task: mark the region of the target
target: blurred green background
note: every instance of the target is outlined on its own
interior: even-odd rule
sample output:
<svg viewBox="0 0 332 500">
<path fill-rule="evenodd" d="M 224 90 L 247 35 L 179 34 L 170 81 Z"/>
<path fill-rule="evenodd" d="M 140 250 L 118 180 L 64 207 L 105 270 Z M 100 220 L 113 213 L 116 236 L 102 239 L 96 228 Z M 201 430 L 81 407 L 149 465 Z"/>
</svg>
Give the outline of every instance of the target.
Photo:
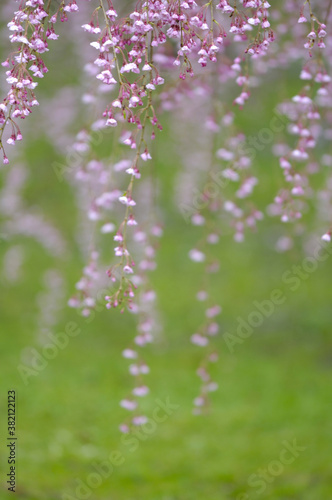
<svg viewBox="0 0 332 500">
<path fill-rule="evenodd" d="M 253 309 L 253 301 L 267 299 L 274 288 L 282 288 L 286 301 L 243 343 L 230 352 L 221 335 L 216 339 L 221 358 L 212 370 L 220 388 L 212 397 L 211 411 L 201 418 L 191 415 L 192 401 L 198 390 L 199 382 L 195 372 L 201 357 L 200 349 L 191 345 L 189 339 L 200 323 L 204 310 L 194 299 L 199 283 L 196 265 L 189 261 L 188 252 L 196 242 L 199 230 L 185 223 L 171 200 L 179 162 L 176 150 L 169 147 L 174 138 L 168 125 L 156 148 L 157 172 L 165 231 L 158 257 L 158 268 L 151 278 L 157 291 L 162 331 L 155 344 L 147 349 L 146 359 L 151 368 L 151 394 L 145 404 L 147 415 L 151 414 L 158 399 L 169 400 L 180 407 L 133 451 L 122 442 L 118 427 L 124 413 L 118 403 L 132 385 L 121 352 L 133 338 L 133 317 L 123 317 L 117 312 L 101 311 L 89 322 L 65 306 L 58 313 L 54 333 L 61 332 L 69 320 L 76 322 L 81 332 L 36 376 L 31 377 L 25 386 L 17 370 L 27 347 L 41 349 L 36 340 L 38 332 L 38 296 L 45 291 L 44 273 L 51 268 L 65 275 L 65 298 L 69 298 L 84 264 L 74 235 L 78 214 L 72 189 L 68 184 L 58 182 L 50 165 L 62 155 L 53 149 L 46 135 L 33 135 L 33 124 L 41 110 L 37 110 L 27 126 L 29 139 L 16 146 L 31 175 L 23 189 L 26 208 L 37 207 L 65 238 L 68 249 L 66 259 L 54 259 L 34 240 L 20 236 L 8 237 L 3 232 L 0 244 L 0 259 L 13 244 L 24 249 L 24 257 L 18 280 L 12 282 L 1 273 L 1 362 L 0 394 L 1 410 L 0 435 L 1 485 L 0 498 L 10 498 L 3 478 L 8 471 L 6 444 L 6 416 L 7 390 L 17 391 L 17 498 L 29 500 L 77 498 L 74 489 L 94 471 L 93 463 L 107 460 L 112 451 L 121 450 L 125 461 L 84 498 L 107 500 L 246 500 L 258 498 L 311 500 L 332 497 L 331 462 L 331 288 L 332 257 L 323 262 L 294 293 L 282 281 L 283 273 L 302 262 L 305 255 L 300 237 L 289 253 L 274 252 L 274 243 L 284 229 L 278 222 L 267 217 L 259 226 L 259 233 L 248 236 L 245 244 L 237 245 L 229 234 L 222 238 L 217 250 L 222 270 L 213 284 L 216 301 L 222 304 L 221 331 L 235 333 L 238 315 L 246 318 Z M 264 90 L 254 90 L 245 112 L 237 115 L 237 124 L 252 135 L 271 119 L 275 104 L 299 90 L 297 67 L 290 72 L 279 72 L 272 96 L 271 87 L 278 73 L 272 73 Z M 53 69 L 39 87 L 40 102 L 54 95 L 59 87 L 76 84 L 79 74 L 73 62 L 64 62 L 69 45 L 58 43 Z M 262 182 L 257 188 L 257 201 L 263 209 L 272 200 L 281 177 L 276 160 L 267 149 L 258 154 L 255 166 Z M 266 489 L 260 493 L 249 481 L 260 469 L 273 470 L 272 462 L 278 460 L 286 442 L 295 440 L 304 450 L 277 474 L 267 472 Z M 312 231 L 319 237 L 314 215 L 307 215 L 308 233 Z M 317 185 L 324 183 L 324 172 L 315 179 Z"/>
</svg>

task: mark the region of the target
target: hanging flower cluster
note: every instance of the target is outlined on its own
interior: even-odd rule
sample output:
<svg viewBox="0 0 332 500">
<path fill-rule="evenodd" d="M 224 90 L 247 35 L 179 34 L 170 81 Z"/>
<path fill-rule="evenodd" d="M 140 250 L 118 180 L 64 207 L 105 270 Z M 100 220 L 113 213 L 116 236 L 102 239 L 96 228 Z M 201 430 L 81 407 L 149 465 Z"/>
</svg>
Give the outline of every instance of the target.
<svg viewBox="0 0 332 500">
<path fill-rule="evenodd" d="M 300 73 L 300 79 L 303 83 L 303 87 L 297 95 L 293 96 L 291 101 L 283 103 L 279 109 L 285 114 L 289 120 L 288 132 L 296 138 L 293 148 L 285 147 L 279 161 L 282 169 L 285 181 L 285 187 L 279 191 L 270 209 L 274 215 L 280 215 L 283 223 L 294 222 L 301 218 L 307 204 L 306 200 L 311 197 L 312 191 L 310 187 L 309 176 L 316 173 L 319 168 L 314 158 L 314 152 L 321 129 L 319 124 L 322 118 L 322 113 L 326 112 L 328 101 L 331 105 L 330 88 L 331 78 L 321 53 L 322 49 L 326 48 L 324 41 L 327 34 L 325 24 L 319 21 L 313 12 L 310 1 L 307 1 L 310 24 L 304 12 L 304 6 L 297 21 L 300 25 L 304 26 L 303 34 L 309 31 L 305 38 L 304 49 L 308 50 L 309 58 L 305 63 Z"/>
<path fill-rule="evenodd" d="M 209 402 L 208 393 L 217 389 L 218 384 L 212 380 L 209 368 L 210 364 L 218 360 L 218 355 L 215 348 L 211 349 L 212 338 L 219 333 L 218 317 L 222 310 L 220 305 L 213 303 L 213 299 L 211 283 L 213 276 L 219 274 L 222 264 L 211 249 L 219 245 L 220 237 L 230 227 L 234 235 L 234 240 L 241 243 L 244 239 L 246 230 L 255 231 L 257 222 L 264 217 L 250 198 L 258 179 L 250 172 L 251 162 L 250 158 L 245 155 L 243 144 L 244 139 L 243 135 L 238 133 L 234 125 L 234 116 L 231 112 L 218 114 L 215 110 L 213 117 L 207 117 L 205 127 L 213 137 L 211 165 L 196 206 L 196 210 L 191 217 L 191 223 L 203 233 L 193 249 L 189 250 L 189 258 L 194 262 L 204 264 L 204 269 L 202 279 L 202 285 L 196 296 L 197 301 L 207 304 L 205 311 L 205 320 L 196 333 L 191 336 L 191 342 L 204 350 L 205 354 L 197 371 L 202 383 L 200 394 L 194 400 L 194 414 L 200 414 Z M 215 98 L 212 93 L 208 99 L 213 102 Z M 221 138 L 223 147 L 219 147 Z M 209 179 L 213 180 L 212 184 Z"/>
<path fill-rule="evenodd" d="M 16 48 L 1 65 L 6 68 L 7 82 L 10 86 L 10 90 L 0 105 L 0 151 L 3 155 L 3 163 L 7 165 L 9 161 L 6 155 L 3 142 L 3 133 L 7 125 L 11 125 L 11 134 L 6 143 L 13 146 L 15 142 L 23 139 L 18 121 L 25 118 L 32 112 L 32 108 L 39 105 L 34 91 L 38 84 L 36 78 L 43 78 L 48 71 L 42 55 L 49 50 L 49 41 L 57 40 L 59 36 L 55 33 L 54 26 L 59 16 L 63 22 L 67 19 L 67 12 L 76 12 L 78 8 L 75 1 L 66 4 L 65 0 L 62 0 L 56 12 L 51 14 L 49 1 L 48 6 L 44 5 L 44 0 L 28 0 L 22 1 L 12 20 L 7 25 L 10 32 L 10 41 Z"/>
<path fill-rule="evenodd" d="M 131 426 L 136 426 L 144 424 L 148 421 L 148 417 L 142 413 L 140 402 L 143 397 L 149 394 L 150 390 L 145 380 L 145 376 L 149 374 L 150 369 L 144 358 L 144 350 L 146 346 L 155 340 L 155 334 L 158 329 L 156 316 L 154 311 L 154 307 L 156 299 L 156 294 L 151 286 L 149 278 L 149 272 L 154 271 L 156 267 L 155 257 L 158 244 L 158 240 L 162 235 L 162 230 L 160 226 L 156 225 L 152 225 L 149 233 L 139 229 L 135 233 L 134 238 L 141 251 L 138 267 L 138 272 L 133 279 L 134 285 L 140 289 L 137 299 L 131 306 L 131 312 L 137 315 L 137 332 L 131 345 L 123 351 L 122 356 L 130 361 L 129 369 L 129 373 L 133 378 L 134 382 L 134 386 L 129 396 L 121 401 L 120 404 L 123 408 L 130 412 L 130 416 L 120 425 L 121 432 L 126 433 L 130 432 Z"/>
<path fill-rule="evenodd" d="M 68 13 L 79 11 L 82 38 L 94 54 L 93 61 L 87 61 L 82 79 L 82 101 L 86 108 L 84 122 L 72 142 L 70 154 L 77 159 L 74 167 L 60 169 L 59 176 L 66 176 L 75 187 L 87 227 L 88 241 L 84 249 L 87 261 L 69 304 L 88 318 L 96 308 L 96 293 L 105 287 L 103 279 L 107 276 L 107 293 L 102 294 L 107 308 L 131 312 L 136 318 L 136 331 L 132 342 L 123 352 L 123 357 L 129 360 L 129 372 L 134 381 L 130 394 L 119 403 L 131 415 L 121 425 L 121 432 L 130 432 L 131 425 L 143 425 L 147 420 L 139 402 L 149 391 L 145 376 L 150 372 L 144 357 L 144 348 L 154 340 L 157 329 L 154 307 L 157 295 L 150 284 L 149 273 L 156 268 L 156 252 L 162 231 L 156 220 L 153 201 L 145 184 L 153 185 L 155 165 L 154 141 L 163 128 L 163 117 L 170 111 L 181 140 L 181 157 L 184 166 L 187 162 L 186 182 L 179 182 L 178 201 L 185 217 L 201 234 L 194 246 L 188 248 L 189 258 L 201 268 L 201 282 L 196 298 L 204 307 L 202 326 L 189 334 L 192 343 L 204 351 L 197 373 L 201 381 L 201 389 L 194 401 L 194 413 L 201 413 L 208 402 L 208 394 L 217 388 L 209 366 L 219 358 L 212 340 L 220 329 L 219 318 L 222 308 L 213 295 L 213 282 L 222 268 L 217 251 L 221 236 L 231 234 L 235 242 L 242 243 L 249 232 L 255 232 L 264 212 L 254 201 L 254 194 L 260 178 L 251 151 L 260 149 L 253 143 L 248 149 L 248 140 L 237 122 L 238 110 L 248 109 L 248 100 L 257 87 L 265 82 L 269 70 L 292 68 L 301 59 L 300 89 L 279 106 L 279 112 L 286 116 L 287 137 L 274 147 L 283 175 L 283 184 L 267 212 L 280 217 L 283 222 L 296 222 L 301 218 L 313 196 L 310 177 L 320 170 L 320 163 L 332 166 L 332 161 L 327 154 L 322 162 L 315 155 L 316 144 L 324 138 L 323 126 L 327 123 L 332 131 L 331 68 L 332 56 L 328 22 L 332 2 L 307 0 L 300 7 L 292 0 L 273 5 L 264 0 L 141 0 L 126 7 L 120 1 L 100 0 L 60 0 L 54 13 L 52 3 L 41 0 L 20 0 L 18 8 L 8 26 L 14 50 L 3 64 L 10 89 L 0 106 L 0 149 L 5 164 L 9 161 L 4 148 L 22 139 L 20 120 L 28 116 L 38 103 L 35 93 L 37 82 L 48 70 L 43 59 L 50 42 L 59 38 L 53 29 L 57 20 L 66 21 Z M 326 203 L 330 200 L 332 188 L 328 186 L 319 194 Z M 332 228 L 323 226 L 323 239 L 330 242 Z M 101 262 L 106 246 L 108 250 L 106 273 L 102 269 Z M 82 22 L 81 12 L 90 12 Z M 106 145 L 108 153 L 102 152 L 101 144 Z M 181 137 L 180 129 L 185 130 L 186 138 Z M 192 124 L 197 128 L 190 133 Z"/>
<path fill-rule="evenodd" d="M 122 126 L 121 141 L 133 151 L 129 159 L 123 160 L 122 167 L 129 176 L 128 185 L 118 198 L 119 202 L 125 206 L 125 213 L 116 235 L 115 256 L 119 258 L 118 264 L 111 268 L 110 277 L 115 278 L 115 273 L 121 272 L 118 289 L 109 298 L 108 307 L 130 306 L 134 293 L 134 287 L 130 276 L 135 264 L 127 243 L 128 229 L 136 224 L 134 190 L 135 181 L 141 177 L 141 170 L 146 162 L 152 159 L 146 136 L 149 127 L 152 140 L 156 137 L 156 129 L 162 130 L 155 108 L 154 96 L 158 87 L 164 84 L 165 80 L 158 69 L 155 61 L 158 57 L 158 50 L 169 40 L 175 40 L 179 46 L 172 65 L 180 68 L 179 78 L 185 80 L 187 74 L 194 76 L 194 64 L 198 63 L 204 68 L 209 61 L 216 63 L 218 54 L 226 36 L 234 36 L 235 41 L 248 40 L 248 53 L 253 56 L 265 52 L 273 36 L 268 19 L 269 2 L 244 2 L 242 9 L 232 8 L 227 1 L 216 4 L 211 0 L 201 7 L 195 2 L 170 2 L 155 0 L 140 3 L 128 17 L 120 18 L 112 3 L 100 1 L 100 5 L 94 10 L 89 23 L 81 26 L 86 32 L 98 35 L 98 39 L 90 44 L 99 53 L 94 62 L 98 69 L 97 79 L 114 89 L 115 97 L 106 107 L 103 114 L 104 122 L 98 121 L 98 128 Z M 227 16 L 231 13 L 232 19 L 227 33 L 216 15 L 218 11 Z M 246 88 L 248 84 L 247 77 L 237 77 L 238 84 Z M 250 95 L 242 89 L 239 104 L 245 101 Z M 244 9 L 250 9 L 250 17 Z M 249 183 L 242 189 L 250 189 Z"/>
</svg>

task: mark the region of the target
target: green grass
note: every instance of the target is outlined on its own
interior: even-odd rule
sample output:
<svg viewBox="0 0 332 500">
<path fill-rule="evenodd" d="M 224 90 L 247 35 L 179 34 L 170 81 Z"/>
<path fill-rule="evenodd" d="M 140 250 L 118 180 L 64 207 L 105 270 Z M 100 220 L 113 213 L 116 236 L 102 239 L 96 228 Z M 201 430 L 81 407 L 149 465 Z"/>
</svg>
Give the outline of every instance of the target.
<svg viewBox="0 0 332 500">
<path fill-rule="evenodd" d="M 151 368 L 151 396 L 147 404 L 147 413 L 152 414 L 156 399 L 168 398 L 180 407 L 132 452 L 121 440 L 117 427 L 124 414 L 117 404 L 130 387 L 130 380 L 120 353 L 132 336 L 131 324 L 117 313 L 100 312 L 90 325 L 71 310 L 64 310 L 57 331 L 61 331 L 67 321 L 76 321 L 82 333 L 71 339 L 68 345 L 38 376 L 30 378 L 26 387 L 17 372 L 21 350 L 28 346 L 39 348 L 36 342 L 35 296 L 41 287 L 41 275 L 51 264 L 37 244 L 26 243 L 27 258 L 20 285 L 2 284 L 5 292 L 2 308 L 1 368 L 2 437 L 6 435 L 5 403 L 7 390 L 15 388 L 18 395 L 18 463 L 17 496 L 23 499 L 61 499 L 64 493 L 74 496 L 77 478 L 83 481 L 94 471 L 92 463 L 107 460 L 112 451 L 120 450 L 125 460 L 88 498 L 101 500 L 208 499 L 238 500 L 243 492 L 250 498 L 260 497 L 248 483 L 249 477 L 279 457 L 284 442 L 295 440 L 306 449 L 267 486 L 264 496 L 273 499 L 297 499 L 328 498 L 331 493 L 329 459 L 331 448 L 331 428 L 329 414 L 331 378 L 331 338 L 329 334 L 329 301 L 328 274 L 331 270 L 331 261 L 324 263 L 296 293 L 288 293 L 286 302 L 231 355 L 221 336 L 218 341 L 221 358 L 214 370 L 221 389 L 212 395 L 212 405 L 208 416 L 196 417 L 191 415 L 191 405 L 198 386 L 195 370 L 200 358 L 200 350 L 190 345 L 188 339 L 199 323 L 202 311 L 197 308 L 193 298 L 196 283 L 195 266 L 185 258 L 191 231 L 178 217 L 166 231 L 165 240 L 159 255 L 159 269 L 153 279 L 159 294 L 164 333 L 146 355 Z M 227 266 L 215 288 L 225 309 L 221 319 L 222 331 L 235 332 L 237 316 L 246 317 L 251 310 L 253 299 L 262 300 L 279 284 L 282 271 L 293 265 L 292 257 L 279 256 L 266 249 L 259 238 L 244 246 L 234 247 L 232 242 L 224 242 L 219 251 L 224 263 L 231 254 L 232 266 Z M 65 266 L 70 287 L 79 274 L 80 264 L 73 252 Z M 2 471 L 7 471 L 5 447 L 1 446 Z M 10 498 L 3 488 L 1 498 Z"/>
<path fill-rule="evenodd" d="M 317 346 L 311 338 L 290 340 L 288 333 L 250 340 L 234 356 L 224 351 L 215 372 L 221 390 L 213 395 L 211 412 L 205 417 L 190 416 L 191 401 L 195 394 L 195 378 L 193 373 L 198 359 L 198 354 L 183 343 L 175 348 L 163 341 L 150 353 L 152 396 L 148 404 L 148 415 L 154 407 L 154 398 L 167 398 L 179 408 L 132 452 L 122 442 L 116 427 L 123 416 L 116 403 L 130 384 L 118 352 L 126 344 L 119 331 L 107 333 L 84 326 L 81 336 L 71 340 L 69 346 L 37 377 L 25 388 L 18 380 L 13 353 L 14 347 L 3 338 L 1 352 L 8 350 L 11 357 L 5 366 L 6 380 L 1 389 L 4 401 L 7 389 L 14 387 L 18 393 L 18 497 L 24 499 L 60 498 L 64 492 L 72 492 L 78 478 L 84 480 L 93 471 L 92 462 L 106 460 L 112 451 L 121 450 L 125 460 L 94 493 L 91 498 L 109 499 L 186 498 L 236 499 L 239 492 L 246 492 L 255 499 L 255 492 L 247 483 L 249 476 L 278 458 L 285 440 L 290 442 L 294 439 L 307 449 L 269 485 L 266 493 L 271 499 L 290 498 L 329 498 L 329 458 L 331 447 L 331 431 L 329 415 L 331 376 L 330 364 L 325 354 L 326 346 Z"/>
</svg>

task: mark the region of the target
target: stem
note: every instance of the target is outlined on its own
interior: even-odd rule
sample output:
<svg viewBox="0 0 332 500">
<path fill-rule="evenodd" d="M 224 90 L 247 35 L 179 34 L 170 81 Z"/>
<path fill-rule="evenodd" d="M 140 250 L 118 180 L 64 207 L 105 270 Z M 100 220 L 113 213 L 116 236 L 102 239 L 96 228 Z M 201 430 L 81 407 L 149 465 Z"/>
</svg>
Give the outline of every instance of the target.
<svg viewBox="0 0 332 500">
<path fill-rule="evenodd" d="M 324 24 L 327 24 L 329 16 L 330 16 L 332 5 L 332 0 L 330 0 L 328 8 L 324 22 Z"/>
</svg>

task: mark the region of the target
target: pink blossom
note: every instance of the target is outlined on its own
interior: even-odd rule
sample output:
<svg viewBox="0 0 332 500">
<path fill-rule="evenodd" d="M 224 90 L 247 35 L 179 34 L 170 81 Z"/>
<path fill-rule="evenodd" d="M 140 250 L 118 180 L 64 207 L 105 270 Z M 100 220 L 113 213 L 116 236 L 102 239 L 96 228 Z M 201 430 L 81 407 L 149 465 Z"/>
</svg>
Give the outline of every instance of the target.
<svg viewBox="0 0 332 500">
<path fill-rule="evenodd" d="M 207 328 L 207 333 L 212 336 L 216 335 L 218 333 L 219 329 L 219 325 L 217 323 L 213 322 L 209 324 Z"/>
<path fill-rule="evenodd" d="M 137 358 L 137 352 L 131 349 L 125 349 L 122 353 L 123 357 L 124 357 L 128 359 L 133 359 Z"/>
<path fill-rule="evenodd" d="M 191 336 L 191 342 L 199 346 L 206 346 L 209 342 L 208 338 L 197 333 Z"/>
<path fill-rule="evenodd" d="M 71 2 L 66 6 L 64 7 L 64 11 L 69 12 L 75 12 L 79 10 L 77 5 L 76 2 Z"/>
<path fill-rule="evenodd" d="M 132 274 L 134 272 L 132 268 L 133 267 L 131 267 L 128 265 L 127 265 L 123 267 L 123 271 L 127 274 Z"/>
<path fill-rule="evenodd" d="M 146 424 L 148 422 L 148 418 L 145 416 L 135 416 L 132 420 L 133 425 L 138 426 Z"/>
<path fill-rule="evenodd" d="M 115 231 L 115 225 L 112 223 L 105 223 L 101 228 L 101 232 L 105 234 L 110 233 Z"/>
<path fill-rule="evenodd" d="M 140 397 L 147 395 L 149 392 L 149 388 L 146 386 L 138 386 L 140 387 L 135 387 L 132 392 L 133 394 L 134 395 Z"/>
<path fill-rule="evenodd" d="M 132 411 L 136 409 L 138 405 L 137 406 L 137 402 L 132 400 L 125 399 L 120 401 L 120 406 L 121 406 L 126 409 L 130 411 Z"/>
<path fill-rule="evenodd" d="M 128 425 L 126 424 L 121 424 L 119 427 L 120 432 L 125 433 L 125 434 L 129 433 L 130 430 Z"/>
<path fill-rule="evenodd" d="M 207 384 L 206 389 L 209 392 L 213 392 L 217 390 L 218 388 L 218 383 L 214 382 L 211 382 Z"/>
<path fill-rule="evenodd" d="M 207 237 L 207 242 L 211 244 L 217 244 L 219 241 L 219 237 L 218 235 L 214 233 L 210 233 Z"/>
<path fill-rule="evenodd" d="M 208 297 L 208 293 L 204 290 L 200 290 L 202 291 L 197 292 L 196 299 L 200 301 L 205 301 Z"/>
<path fill-rule="evenodd" d="M 116 127 L 118 124 L 117 120 L 116 120 L 113 118 L 109 118 L 106 122 L 106 124 L 107 126 Z"/>
<path fill-rule="evenodd" d="M 136 204 L 134 200 L 129 196 L 124 195 L 119 197 L 119 201 L 123 204 L 129 206 L 135 206 Z"/>
<path fill-rule="evenodd" d="M 191 219 L 192 224 L 197 226 L 201 226 L 204 225 L 205 221 L 205 218 L 200 214 L 194 214 Z"/>
<path fill-rule="evenodd" d="M 200 397 L 195 398 L 194 401 L 194 405 L 197 406 L 203 406 L 205 402 L 204 398 L 200 396 Z"/>
<path fill-rule="evenodd" d="M 195 262 L 204 262 L 205 258 L 205 254 L 202 252 L 196 249 L 192 249 L 191 251 L 190 249 L 189 255 L 190 259 Z"/>
<path fill-rule="evenodd" d="M 108 16 L 111 21 L 115 21 L 115 20 L 118 16 L 117 12 L 113 9 L 110 9 L 106 11 L 106 15 Z"/>
<path fill-rule="evenodd" d="M 141 158 L 145 161 L 152 159 L 151 155 L 150 154 L 146 149 L 141 155 Z"/>
<path fill-rule="evenodd" d="M 212 318 L 220 314 L 222 310 L 222 308 L 218 305 L 216 305 L 206 310 L 206 317 L 211 318 Z"/>
</svg>

